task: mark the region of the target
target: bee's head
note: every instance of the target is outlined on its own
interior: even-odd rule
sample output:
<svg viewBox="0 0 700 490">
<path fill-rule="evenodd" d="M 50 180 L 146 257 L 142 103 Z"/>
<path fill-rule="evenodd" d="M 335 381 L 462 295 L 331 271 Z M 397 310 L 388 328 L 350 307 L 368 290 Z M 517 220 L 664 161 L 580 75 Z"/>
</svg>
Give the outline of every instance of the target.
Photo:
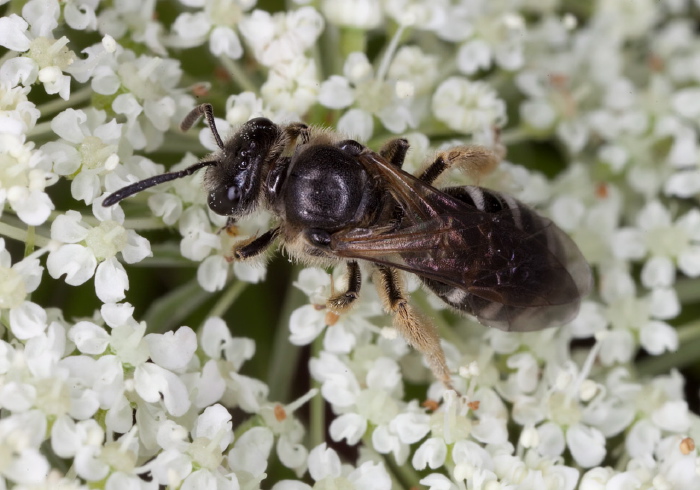
<svg viewBox="0 0 700 490">
<path fill-rule="evenodd" d="M 208 193 L 208 205 L 217 214 L 233 217 L 240 217 L 253 211 L 262 191 L 262 172 L 268 161 L 269 154 L 280 134 L 280 128 L 267 118 L 255 118 L 245 124 L 224 144 L 214 124 L 213 110 L 211 104 L 202 104 L 191 111 L 181 124 L 183 130 L 189 129 L 203 114 L 220 149 L 211 159 L 197 163 L 181 171 L 162 174 L 128 185 L 103 199 L 103 206 L 111 206 L 125 198 L 155 185 L 190 175 L 204 167 L 208 167 L 205 177 L 205 186 Z"/>
<path fill-rule="evenodd" d="M 268 157 L 273 146 L 278 139 L 281 129 L 267 118 L 255 118 L 244 124 L 224 145 L 222 149 L 217 155 L 217 163 L 208 168 L 205 177 L 205 186 L 208 192 L 208 205 L 215 213 L 226 216 L 240 217 L 253 211 L 262 191 L 263 169 L 269 164 Z"/>
</svg>

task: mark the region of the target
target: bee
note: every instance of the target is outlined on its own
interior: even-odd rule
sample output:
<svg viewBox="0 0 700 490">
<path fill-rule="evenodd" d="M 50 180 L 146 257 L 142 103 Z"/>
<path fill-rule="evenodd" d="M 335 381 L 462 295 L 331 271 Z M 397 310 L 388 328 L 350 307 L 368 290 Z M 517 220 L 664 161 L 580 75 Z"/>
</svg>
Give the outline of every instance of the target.
<svg viewBox="0 0 700 490">
<path fill-rule="evenodd" d="M 203 115 L 220 150 L 182 171 L 162 174 L 124 187 L 104 199 L 103 206 L 111 206 L 129 196 L 161 183 L 187 176 L 206 166 L 204 181 L 209 206 L 215 213 L 228 217 L 227 226 L 263 207 L 273 214 L 276 225 L 264 233 L 237 243 L 231 252 L 232 260 L 246 260 L 260 255 L 278 241 L 289 256 L 309 265 L 332 266 L 344 263 L 347 268 L 347 289 L 329 298 L 327 307 L 338 314 L 349 310 L 359 296 L 362 283 L 360 261 L 370 263 L 385 309 L 393 315 L 393 324 L 407 342 L 423 354 L 436 378 L 451 388 L 450 374 L 435 326 L 410 305 L 398 270 L 416 274 L 425 286 L 453 309 L 476 317 L 481 324 L 507 331 L 533 331 L 564 324 L 576 317 L 581 299 L 591 289 L 591 272 L 578 247 L 560 228 L 511 196 L 476 186 L 433 187 L 434 181 L 449 168 L 489 168 L 497 156 L 486 149 L 472 146 L 458 147 L 439 153 L 417 177 L 401 169 L 410 144 L 403 138 L 392 139 L 377 152 L 336 133 L 298 123 L 279 125 L 266 118 L 252 118 L 224 142 L 216 129 L 212 106 L 204 103 L 191 111 L 180 126 L 185 132 Z"/>
</svg>

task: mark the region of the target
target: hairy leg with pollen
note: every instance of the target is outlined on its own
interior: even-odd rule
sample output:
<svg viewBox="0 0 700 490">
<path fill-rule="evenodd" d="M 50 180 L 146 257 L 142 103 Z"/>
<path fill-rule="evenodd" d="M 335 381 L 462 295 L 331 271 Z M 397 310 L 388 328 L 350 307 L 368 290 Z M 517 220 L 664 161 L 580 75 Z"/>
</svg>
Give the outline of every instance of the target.
<svg viewBox="0 0 700 490">
<path fill-rule="evenodd" d="M 393 315 L 393 324 L 396 329 L 409 344 L 424 355 L 435 378 L 439 380 L 449 389 L 454 389 L 452 383 L 449 370 L 436 328 L 432 323 L 417 312 L 409 303 L 403 288 L 400 272 L 393 268 L 386 266 L 377 266 L 375 284 L 384 303 L 385 309 Z M 397 138 L 386 143 L 380 151 L 380 155 L 397 168 L 401 168 L 409 147 L 408 140 L 401 138 Z M 429 167 L 434 167 L 433 172 L 437 176 L 448 167 L 436 162 Z M 399 207 L 394 214 L 394 219 L 399 223 L 404 211 Z"/>
<path fill-rule="evenodd" d="M 473 145 L 471 146 L 460 146 L 444 151 L 439 152 L 432 163 L 418 176 L 419 179 L 431 185 L 433 185 L 437 178 L 447 170 L 453 167 L 457 167 L 464 171 L 469 177 L 476 181 L 493 171 L 501 159 L 497 153 L 486 147 Z"/>
<path fill-rule="evenodd" d="M 377 266 L 375 283 L 386 310 L 393 315 L 393 326 L 409 344 L 424 355 L 434 376 L 443 383 L 446 388 L 454 390 L 444 352 L 440 344 L 440 339 L 435 326 L 412 308 L 406 297 L 399 272 L 394 268 L 383 266 Z"/>
<path fill-rule="evenodd" d="M 495 149 L 476 145 L 454 147 L 444 151 L 438 152 L 434 159 L 417 177 L 424 182 L 433 185 L 436 179 L 447 170 L 453 167 L 461 168 L 467 175 L 476 180 L 492 171 L 502 159 L 505 153 L 499 146 Z M 386 142 L 378 153 L 390 163 L 396 167 L 401 168 L 409 147 L 408 141 L 403 138 L 397 138 Z"/>
</svg>

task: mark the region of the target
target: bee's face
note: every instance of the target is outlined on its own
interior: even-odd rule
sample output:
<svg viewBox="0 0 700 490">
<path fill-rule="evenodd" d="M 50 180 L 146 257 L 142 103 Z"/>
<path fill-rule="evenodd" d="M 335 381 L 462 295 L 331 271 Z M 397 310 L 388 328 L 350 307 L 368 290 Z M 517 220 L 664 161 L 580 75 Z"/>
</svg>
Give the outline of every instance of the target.
<svg viewBox="0 0 700 490">
<path fill-rule="evenodd" d="M 217 159 L 219 163 L 208 168 L 205 178 L 206 187 L 209 191 L 208 196 L 208 205 L 216 213 L 221 215 L 239 217 L 252 211 L 261 193 L 261 174 L 271 148 L 279 136 L 279 127 L 267 118 L 257 118 L 249 121 L 240 128 L 225 144 L 224 148 L 219 154 Z"/>
</svg>

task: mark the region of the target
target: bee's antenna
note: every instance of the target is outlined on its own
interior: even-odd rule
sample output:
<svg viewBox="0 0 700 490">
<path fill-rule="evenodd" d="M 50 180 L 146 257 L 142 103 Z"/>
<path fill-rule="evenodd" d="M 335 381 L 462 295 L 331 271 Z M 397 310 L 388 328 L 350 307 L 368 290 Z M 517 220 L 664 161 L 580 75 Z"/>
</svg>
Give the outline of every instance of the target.
<svg viewBox="0 0 700 490">
<path fill-rule="evenodd" d="M 224 145 L 216 127 L 214 117 L 212 104 L 206 103 L 195 107 L 184 119 L 180 125 L 180 128 L 183 132 L 189 130 L 199 119 L 203 113 L 208 125 L 219 148 L 223 150 L 224 149 Z"/>
<path fill-rule="evenodd" d="M 181 178 L 192 174 L 203 167 L 217 164 L 217 161 L 206 161 L 199 162 L 181 171 L 162 174 L 137 182 L 122 188 L 106 197 L 102 203 L 105 208 L 113 205 L 127 197 L 158 184 Z"/>
</svg>

